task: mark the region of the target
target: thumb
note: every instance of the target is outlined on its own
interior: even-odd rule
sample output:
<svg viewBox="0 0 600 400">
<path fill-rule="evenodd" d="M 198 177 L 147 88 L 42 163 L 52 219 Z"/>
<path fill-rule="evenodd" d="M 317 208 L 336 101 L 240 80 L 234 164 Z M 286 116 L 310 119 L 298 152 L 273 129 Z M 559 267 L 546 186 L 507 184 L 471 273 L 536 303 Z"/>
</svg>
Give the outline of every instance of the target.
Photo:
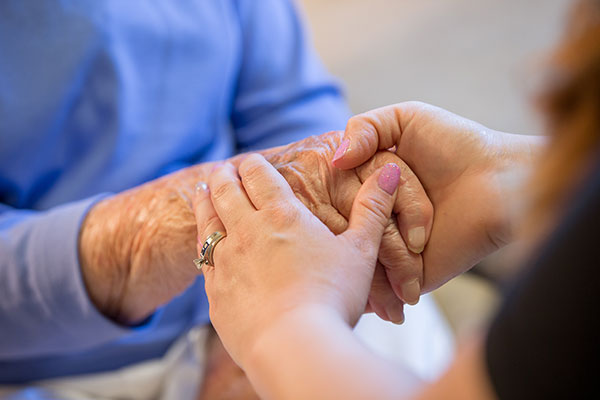
<svg viewBox="0 0 600 400">
<path fill-rule="evenodd" d="M 369 159 L 379 150 L 389 149 L 395 146 L 399 147 L 404 125 L 408 124 L 415 108 L 414 102 L 409 102 L 388 106 L 366 112 L 350 118 L 345 129 L 343 140 L 337 150 L 331 163 L 337 168 L 346 169 L 354 168 L 362 164 Z"/>
<path fill-rule="evenodd" d="M 367 257 L 372 257 L 375 261 L 380 245 L 382 236 L 391 215 L 395 198 L 395 193 L 400 181 L 401 172 L 399 166 L 393 163 L 388 163 L 370 176 L 362 185 L 355 198 L 350 215 L 348 228 L 342 235 L 368 252 Z"/>
</svg>

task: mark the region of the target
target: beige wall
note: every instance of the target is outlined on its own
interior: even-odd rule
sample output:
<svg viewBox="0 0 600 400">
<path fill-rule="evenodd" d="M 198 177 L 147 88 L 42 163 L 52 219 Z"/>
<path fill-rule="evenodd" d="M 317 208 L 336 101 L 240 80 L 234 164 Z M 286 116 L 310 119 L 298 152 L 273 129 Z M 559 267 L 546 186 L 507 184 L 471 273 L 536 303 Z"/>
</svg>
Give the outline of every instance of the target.
<svg viewBox="0 0 600 400">
<path fill-rule="evenodd" d="M 303 4 L 311 26 L 315 43 L 325 62 L 332 72 L 344 80 L 352 109 L 357 112 L 400 101 L 416 99 L 432 103 L 479 121 L 495 129 L 528 133 L 537 132 L 536 118 L 529 108 L 526 89 L 529 75 L 538 55 L 553 44 L 560 33 L 566 8 L 572 2 L 564 0 L 300 0 Z"/>
</svg>

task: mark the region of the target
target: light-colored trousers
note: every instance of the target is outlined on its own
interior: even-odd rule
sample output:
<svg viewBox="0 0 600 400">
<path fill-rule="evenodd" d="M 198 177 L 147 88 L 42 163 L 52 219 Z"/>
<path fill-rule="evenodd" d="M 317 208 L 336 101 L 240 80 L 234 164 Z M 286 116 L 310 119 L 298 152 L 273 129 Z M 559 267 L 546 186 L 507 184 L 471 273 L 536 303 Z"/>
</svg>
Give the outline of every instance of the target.
<svg viewBox="0 0 600 400">
<path fill-rule="evenodd" d="M 115 371 L 41 381 L 27 386 L 0 386 L 0 398 L 9 400 L 26 399 L 75 399 L 79 400 L 138 399 L 176 399 L 183 400 L 194 399 L 201 384 L 205 354 L 205 344 L 209 331 L 208 327 L 196 327 L 177 340 L 162 358 L 145 362 L 120 369 Z M 400 326 L 382 321 L 372 313 L 362 317 L 355 329 L 356 334 L 375 352 L 407 368 L 424 380 L 433 380 L 443 372 L 453 355 L 454 346 L 452 335 L 444 318 L 440 313 L 433 299 L 429 296 L 422 296 L 418 306 L 405 308 L 406 322 Z"/>
</svg>

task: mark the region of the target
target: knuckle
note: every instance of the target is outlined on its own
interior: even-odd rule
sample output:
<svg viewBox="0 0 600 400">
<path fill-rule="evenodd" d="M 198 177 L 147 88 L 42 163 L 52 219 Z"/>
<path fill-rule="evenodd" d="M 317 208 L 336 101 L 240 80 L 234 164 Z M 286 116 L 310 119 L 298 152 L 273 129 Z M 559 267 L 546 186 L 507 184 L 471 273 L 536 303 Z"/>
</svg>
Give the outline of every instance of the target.
<svg viewBox="0 0 600 400">
<path fill-rule="evenodd" d="M 388 223 L 384 229 L 383 235 L 382 236 L 382 240 L 388 240 L 393 242 L 400 238 L 400 234 L 399 230 L 395 224 L 392 220 L 389 220 Z"/>
<path fill-rule="evenodd" d="M 426 202 L 422 202 L 421 205 L 421 213 L 424 219 L 427 220 L 432 220 L 434 215 L 434 209 L 432 204 L 428 199 Z"/>
<path fill-rule="evenodd" d="M 395 153 L 385 150 L 381 150 L 376 153 L 373 157 L 373 162 L 375 169 L 384 166 L 385 164 L 392 163 L 398 164 L 400 166 L 405 166 L 404 161 L 398 157 Z"/>
<path fill-rule="evenodd" d="M 414 270 L 419 268 L 421 258 L 420 255 L 416 255 L 409 251 L 396 225 L 393 221 L 391 221 L 386 227 L 382 239 L 379 255 L 379 260 L 385 267 L 387 271 L 395 271 L 401 273 L 405 272 L 408 274 L 412 274 Z"/>
<path fill-rule="evenodd" d="M 247 178 L 251 179 L 256 176 L 261 174 L 264 170 L 264 158 L 256 153 L 252 153 L 244 158 L 239 167 L 240 175 Z"/>
<path fill-rule="evenodd" d="M 199 240 L 205 240 L 207 236 L 217 229 L 217 227 L 221 225 L 221 221 L 217 215 L 210 215 L 204 222 L 203 226 L 198 230 L 199 232 Z"/>
<path fill-rule="evenodd" d="M 387 214 L 388 205 L 386 200 L 381 198 L 380 196 L 373 196 L 375 197 L 361 198 L 358 200 L 359 206 L 364 209 L 368 216 L 369 220 L 374 220 L 378 222 L 382 225 L 387 222 L 389 216 Z"/>
<path fill-rule="evenodd" d="M 354 131 L 363 127 L 367 121 L 367 115 L 363 113 L 364 114 L 360 114 L 353 116 L 348 120 L 346 129 L 349 131 Z"/>
<path fill-rule="evenodd" d="M 424 199 L 415 199 L 407 214 L 412 215 L 414 219 L 420 222 L 424 223 L 430 221 L 433 217 L 434 210 L 432 205 L 430 201 L 426 198 Z"/>
<path fill-rule="evenodd" d="M 318 155 L 311 152 L 307 154 L 300 156 L 293 162 L 277 166 L 278 172 L 282 175 L 297 198 L 314 213 L 317 208 L 321 205 L 330 203 L 330 197 L 327 184 L 330 180 L 328 175 L 319 166 L 322 161 Z"/>
<path fill-rule="evenodd" d="M 212 197 L 217 201 L 223 201 L 231 193 L 235 190 L 236 183 L 232 181 L 220 182 L 216 187 L 211 189 Z"/>
<path fill-rule="evenodd" d="M 394 211 L 398 213 L 402 218 L 414 221 L 416 220 L 424 222 L 429 220 L 433 217 L 434 211 L 432 203 L 421 187 L 409 184 L 404 186 L 403 190 L 399 192 L 394 205 Z"/>
<path fill-rule="evenodd" d="M 393 163 L 398 165 L 401 170 L 401 175 L 404 176 L 407 168 L 406 163 L 401 159 L 394 153 L 387 150 L 380 150 L 375 153 L 370 159 L 361 165 L 356 168 L 361 181 L 365 181 L 378 169 L 389 163 Z"/>
</svg>

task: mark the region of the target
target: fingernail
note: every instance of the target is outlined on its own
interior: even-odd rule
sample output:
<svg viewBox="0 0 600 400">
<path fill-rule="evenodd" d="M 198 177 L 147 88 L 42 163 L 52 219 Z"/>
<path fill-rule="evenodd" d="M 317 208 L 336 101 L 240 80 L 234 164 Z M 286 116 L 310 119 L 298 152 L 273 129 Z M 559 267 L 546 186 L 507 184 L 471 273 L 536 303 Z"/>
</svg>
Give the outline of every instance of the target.
<svg viewBox="0 0 600 400">
<path fill-rule="evenodd" d="M 420 286 L 418 278 L 413 280 L 405 283 L 401 286 L 402 293 L 402 297 L 405 302 L 410 305 L 415 305 L 419 302 L 420 296 Z"/>
<path fill-rule="evenodd" d="M 401 174 L 400 169 L 398 165 L 393 163 L 387 163 L 383 168 L 379 175 L 378 182 L 379 186 L 385 191 L 391 195 L 393 194 L 398 186 L 400 179 Z"/>
<path fill-rule="evenodd" d="M 404 323 L 405 319 L 404 312 L 403 312 L 393 320 L 391 322 L 397 325 L 402 325 Z"/>
<path fill-rule="evenodd" d="M 208 190 L 208 185 L 204 182 L 198 182 L 195 187 L 195 190 L 196 194 L 199 194 Z"/>
<path fill-rule="evenodd" d="M 415 253 L 420 253 L 423 251 L 425 244 L 425 227 L 416 227 L 409 229 L 408 234 L 408 246 L 411 251 Z"/>
<path fill-rule="evenodd" d="M 335 153 L 333 158 L 332 163 L 334 163 L 345 155 L 348 150 L 350 144 L 350 140 L 346 139 L 342 141 L 342 142 Z"/>
</svg>

